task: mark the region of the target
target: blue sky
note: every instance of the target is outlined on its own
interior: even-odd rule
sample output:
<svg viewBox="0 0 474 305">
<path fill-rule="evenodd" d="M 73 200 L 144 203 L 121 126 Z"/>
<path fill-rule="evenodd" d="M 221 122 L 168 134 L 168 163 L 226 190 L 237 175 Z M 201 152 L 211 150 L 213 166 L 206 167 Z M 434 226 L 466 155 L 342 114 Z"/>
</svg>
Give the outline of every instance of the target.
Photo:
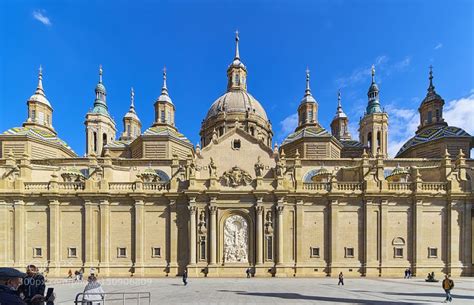
<svg viewBox="0 0 474 305">
<path fill-rule="evenodd" d="M 357 125 L 367 103 L 366 93 L 370 82 L 370 66 L 375 63 L 382 102 L 390 117 L 390 151 L 393 155 L 404 141 L 413 134 L 418 122 L 417 107 L 425 95 L 428 84 L 428 66 L 433 64 L 436 90 L 446 101 L 446 118 L 449 123 L 474 133 L 474 48 L 474 2 L 469 1 L 227 1 L 21 1 L 6 0 L 0 3 L 0 131 L 21 125 L 27 114 L 26 101 L 36 88 L 38 66 L 42 63 L 46 95 L 54 107 L 53 124 L 59 135 L 81 156 L 85 149 L 84 117 L 94 102 L 94 88 L 98 80 L 98 65 L 102 64 L 109 108 L 117 123 L 118 131 L 122 131 L 122 118 L 129 106 L 130 87 L 134 86 L 136 108 L 145 129 L 153 122 L 153 103 L 161 91 L 163 65 L 167 67 L 169 92 L 177 109 L 176 116 L 177 128 L 195 144 L 199 141 L 199 127 L 210 106 L 226 90 L 226 69 L 234 55 L 234 30 L 239 29 L 241 58 L 248 68 L 248 90 L 261 102 L 273 124 L 274 141 L 280 143 L 294 127 L 297 106 L 304 93 L 306 66 L 311 70 L 311 86 L 313 94 L 319 103 L 319 120 L 327 129 L 336 110 L 337 90 L 341 88 L 343 108 L 350 117 L 352 136 L 358 138 Z"/>
</svg>

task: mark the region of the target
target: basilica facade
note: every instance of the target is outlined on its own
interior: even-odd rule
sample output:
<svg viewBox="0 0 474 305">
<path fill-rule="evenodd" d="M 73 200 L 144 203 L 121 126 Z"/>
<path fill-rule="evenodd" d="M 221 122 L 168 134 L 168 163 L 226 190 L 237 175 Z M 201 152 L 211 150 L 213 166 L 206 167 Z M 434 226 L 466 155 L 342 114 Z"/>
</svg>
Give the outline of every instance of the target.
<svg viewBox="0 0 474 305">
<path fill-rule="evenodd" d="M 162 90 L 153 105 L 155 115 L 153 124 L 144 129 L 134 104 L 134 93 L 132 88 L 130 107 L 123 118 L 122 133 L 109 112 L 101 66 L 93 106 L 85 117 L 86 156 L 80 157 L 59 137 L 53 126 L 53 105 L 46 97 L 41 69 L 36 92 L 27 100 L 28 116 L 22 126 L 9 129 L 0 136 L 0 265 L 23 269 L 29 263 L 35 264 L 50 277 L 64 277 L 69 270 L 83 269 L 86 274 L 91 270 L 103 277 L 158 277 L 179 275 L 187 268 L 190 277 L 217 277 L 244 276 L 248 267 L 256 277 L 312 277 L 335 276 L 342 271 L 347 276 L 401 276 L 407 267 L 420 278 L 433 271 L 465 276 L 473 276 L 473 244 L 474 162 L 470 157 L 474 138 L 461 128 L 447 125 L 443 117 L 444 100 L 435 90 L 430 69 L 428 91 L 419 108 L 420 124 L 416 133 L 400 150 L 395 158 L 388 158 L 389 114 L 383 109 L 373 67 L 368 93 L 367 108 L 359 123 L 359 135 L 356 140 L 349 134 L 348 121 L 339 94 L 336 112 L 328 130 L 318 120 L 318 104 L 310 87 L 310 74 L 306 71 L 306 86 L 298 107 L 298 127 L 279 145 L 273 144 L 272 126 L 262 104 L 248 92 L 247 69 L 239 55 L 239 39 L 237 35 L 234 59 L 227 69 L 227 91 L 212 103 L 199 131 L 201 142 L 195 146 L 179 131 L 175 105 L 171 99 L 164 70 Z"/>
</svg>

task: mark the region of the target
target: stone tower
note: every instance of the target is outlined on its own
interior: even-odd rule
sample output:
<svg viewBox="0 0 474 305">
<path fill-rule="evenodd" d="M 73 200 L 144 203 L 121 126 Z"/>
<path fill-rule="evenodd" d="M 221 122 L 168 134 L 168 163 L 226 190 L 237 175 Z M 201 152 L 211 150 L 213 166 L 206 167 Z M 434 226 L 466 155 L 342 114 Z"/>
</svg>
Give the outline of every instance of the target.
<svg viewBox="0 0 474 305">
<path fill-rule="evenodd" d="M 384 157 L 388 156 L 387 149 L 388 151 L 388 114 L 380 107 L 379 93 L 379 89 L 375 81 L 375 69 L 372 65 L 372 82 L 369 88 L 368 94 L 368 105 L 365 113 L 359 123 L 359 132 L 360 142 L 369 149 L 369 154 L 372 156 L 376 156 L 379 152 Z"/>
<path fill-rule="evenodd" d="M 444 121 L 443 116 L 443 111 L 444 101 L 442 97 L 436 93 L 435 88 L 433 84 L 433 75 L 432 66 L 430 66 L 429 79 L 429 86 L 427 90 L 428 91 L 426 96 L 422 102 L 419 108 L 420 118 L 420 124 L 418 127 L 418 131 L 426 127 L 437 126 L 447 126 L 448 124 Z"/>
<path fill-rule="evenodd" d="M 339 140 L 351 140 L 351 136 L 348 129 L 348 118 L 347 116 L 344 112 L 342 108 L 341 101 L 341 94 L 339 90 L 338 95 L 338 104 L 336 113 L 331 123 L 331 134 Z"/>
<path fill-rule="evenodd" d="M 135 110 L 134 102 L 134 98 L 135 94 L 133 88 L 131 88 L 131 97 L 130 95 L 131 102 L 129 110 L 123 117 L 123 122 L 124 130 L 119 140 L 131 141 L 140 136 L 142 124 Z"/>
<path fill-rule="evenodd" d="M 172 128 L 176 130 L 175 123 L 175 107 L 169 95 L 167 87 L 167 81 L 166 83 L 167 78 L 166 67 L 163 70 L 163 84 L 161 94 L 157 99 L 154 104 L 155 114 L 155 119 L 152 126 L 167 126 Z"/>
<path fill-rule="evenodd" d="M 56 132 L 52 125 L 52 117 L 53 109 L 50 103 L 46 97 L 43 87 L 42 80 L 42 68 L 40 65 L 38 76 L 38 83 L 37 88 L 34 94 L 29 98 L 27 102 L 28 110 L 28 117 L 22 126 L 46 130 L 56 134 Z"/>
<path fill-rule="evenodd" d="M 95 154 L 99 156 L 103 155 L 104 146 L 115 140 L 116 132 L 116 125 L 112 117 L 110 116 L 106 102 L 106 89 L 102 81 L 103 70 L 101 65 L 99 71 L 99 82 L 96 86 L 95 91 L 95 96 L 94 107 L 86 115 L 85 125 L 86 127 L 86 155 Z"/>
<path fill-rule="evenodd" d="M 311 92 L 310 85 L 310 73 L 309 69 L 306 69 L 306 87 L 305 94 L 299 105 L 298 110 L 298 126 L 295 131 L 297 131 L 303 128 L 313 126 L 319 126 L 318 119 L 318 103 L 314 98 Z"/>
</svg>

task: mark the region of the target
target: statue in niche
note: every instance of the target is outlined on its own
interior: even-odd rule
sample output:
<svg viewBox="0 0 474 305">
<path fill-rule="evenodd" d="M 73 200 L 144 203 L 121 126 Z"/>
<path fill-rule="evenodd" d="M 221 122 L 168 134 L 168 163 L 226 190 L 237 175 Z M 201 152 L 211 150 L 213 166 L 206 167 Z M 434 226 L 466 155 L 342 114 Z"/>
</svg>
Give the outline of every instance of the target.
<svg viewBox="0 0 474 305">
<path fill-rule="evenodd" d="M 189 175 L 190 177 L 194 177 L 195 175 L 196 170 L 196 166 L 194 160 L 191 160 L 191 162 L 188 167 Z"/>
<path fill-rule="evenodd" d="M 269 210 L 266 214 L 265 231 L 266 234 L 272 234 L 273 232 L 272 214 L 271 210 L 270 212 Z"/>
<path fill-rule="evenodd" d="M 201 211 L 199 218 L 199 230 L 200 234 L 206 234 L 207 230 L 206 220 L 206 216 L 205 211 Z"/>
<path fill-rule="evenodd" d="M 227 218 L 224 225 L 224 262 L 229 263 L 248 263 L 248 225 L 246 220 L 242 216 L 238 215 L 234 215 Z"/>
<path fill-rule="evenodd" d="M 263 175 L 264 164 L 261 162 L 261 158 L 259 155 L 256 164 L 254 166 L 255 171 L 256 175 L 256 177 L 262 177 Z"/>
<path fill-rule="evenodd" d="M 211 156 L 209 166 L 209 171 L 210 177 L 217 177 L 217 167 L 214 162 L 213 158 Z"/>
</svg>

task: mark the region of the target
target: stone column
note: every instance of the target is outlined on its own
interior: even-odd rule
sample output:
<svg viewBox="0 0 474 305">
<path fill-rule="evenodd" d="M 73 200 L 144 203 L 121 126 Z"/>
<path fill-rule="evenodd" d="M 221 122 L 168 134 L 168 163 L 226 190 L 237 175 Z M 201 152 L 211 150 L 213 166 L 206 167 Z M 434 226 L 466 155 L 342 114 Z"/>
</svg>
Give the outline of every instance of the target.
<svg viewBox="0 0 474 305">
<path fill-rule="evenodd" d="M 259 265 L 263 264 L 263 209 L 264 211 L 263 206 L 257 206 L 255 207 L 256 217 L 256 264 Z"/>
<path fill-rule="evenodd" d="M 144 264 L 144 223 L 145 219 L 144 210 L 145 208 L 143 200 L 135 200 L 134 208 L 135 224 L 134 232 L 135 234 L 135 244 L 134 242 L 135 248 L 135 274 L 140 276 L 144 276 L 143 262 Z"/>
<path fill-rule="evenodd" d="M 94 260 L 93 254 L 94 254 L 93 234 L 93 230 L 98 230 L 95 227 L 93 220 L 93 215 L 92 202 L 88 200 L 84 200 L 84 215 L 85 241 L 84 239 L 85 267 L 88 268 L 96 267 L 92 265 Z"/>
<path fill-rule="evenodd" d="M 377 147 L 378 149 L 377 142 L 377 132 L 374 128 L 372 131 L 372 148 L 371 146 L 372 155 L 374 158 L 377 154 Z"/>
<path fill-rule="evenodd" d="M 100 267 L 101 265 L 100 274 L 107 276 L 109 275 L 110 248 L 110 205 L 108 200 L 101 200 L 100 203 Z"/>
<path fill-rule="evenodd" d="M 189 206 L 190 218 L 190 229 L 189 250 L 189 264 L 191 265 L 195 265 L 196 263 L 196 211 L 197 209 L 195 205 L 191 205 Z"/>
<path fill-rule="evenodd" d="M 58 200 L 54 199 L 49 201 L 49 227 L 48 225 L 49 233 L 49 266 L 50 270 L 48 274 L 51 276 L 59 276 L 60 260 L 60 242 L 59 238 L 60 222 L 60 210 L 59 206 L 60 204 Z"/>
<path fill-rule="evenodd" d="M 25 221 L 26 219 L 24 201 L 22 200 L 15 200 L 14 203 L 14 261 L 15 267 L 23 269 L 25 268 L 25 252 L 26 248 L 25 239 L 25 227 L 26 229 Z"/>
<path fill-rule="evenodd" d="M 415 199 L 413 206 L 413 223 L 412 230 L 413 234 L 412 238 L 413 244 L 412 249 L 413 247 L 412 262 L 412 270 L 415 276 L 419 276 L 421 277 L 425 275 L 418 272 L 421 262 L 423 258 L 423 252 L 421 240 L 422 240 L 422 199 Z"/>
<path fill-rule="evenodd" d="M 10 253 L 11 249 L 9 249 L 10 239 L 11 239 L 10 232 L 9 216 L 10 214 L 8 210 L 6 202 L 4 200 L 0 200 L 0 236 L 3 236 L 3 240 L 0 244 L 0 261 L 7 265 L 9 264 L 10 258 Z"/>
<path fill-rule="evenodd" d="M 364 223 L 364 262 L 365 268 L 364 272 L 365 276 L 378 276 L 378 266 L 379 268 L 378 259 L 378 252 L 380 248 L 378 237 L 378 233 L 380 229 L 378 222 L 379 214 L 378 207 L 371 201 L 367 201 L 363 203 L 365 208 Z"/>
<path fill-rule="evenodd" d="M 277 231 L 278 240 L 277 247 L 278 245 L 277 260 L 277 265 L 282 265 L 284 262 L 284 237 L 283 218 L 284 206 L 277 206 L 277 215 L 278 215 L 277 219 L 277 223 L 278 233 Z"/>
<path fill-rule="evenodd" d="M 328 254 L 329 260 L 328 264 L 329 266 L 330 274 L 334 275 L 333 265 L 337 262 L 337 250 L 338 242 L 337 244 L 338 234 L 338 224 L 337 220 L 338 214 L 338 200 L 331 200 L 329 203 L 330 216 L 329 217 L 329 237 L 329 256 Z"/>
<path fill-rule="evenodd" d="M 176 200 L 171 199 L 168 206 L 169 214 L 169 239 L 168 243 L 169 247 L 169 252 L 168 263 L 170 268 L 172 268 L 167 271 L 173 275 L 177 275 L 178 259 L 178 229 L 176 205 Z"/>
<path fill-rule="evenodd" d="M 382 200 L 380 206 L 380 243 L 379 247 L 380 259 L 381 274 L 383 275 L 383 268 L 386 263 L 387 263 L 388 259 L 387 255 L 389 250 L 389 246 L 387 238 L 388 222 L 388 210 L 387 212 L 388 205 L 388 201 L 386 200 Z"/>
<path fill-rule="evenodd" d="M 472 269 L 473 257 L 472 248 L 474 247 L 472 237 L 472 202 L 465 202 L 465 207 L 464 216 L 463 221 L 464 219 L 464 237 L 462 250 L 463 252 L 463 265 L 466 266 L 465 272 L 468 274 L 472 274 Z"/>
<path fill-rule="evenodd" d="M 210 235 L 210 251 L 209 255 L 210 261 L 210 265 L 215 265 L 216 263 L 217 241 L 217 232 L 216 228 L 217 224 L 217 207 L 215 206 L 209 206 L 210 218 L 209 217 Z"/>
</svg>

